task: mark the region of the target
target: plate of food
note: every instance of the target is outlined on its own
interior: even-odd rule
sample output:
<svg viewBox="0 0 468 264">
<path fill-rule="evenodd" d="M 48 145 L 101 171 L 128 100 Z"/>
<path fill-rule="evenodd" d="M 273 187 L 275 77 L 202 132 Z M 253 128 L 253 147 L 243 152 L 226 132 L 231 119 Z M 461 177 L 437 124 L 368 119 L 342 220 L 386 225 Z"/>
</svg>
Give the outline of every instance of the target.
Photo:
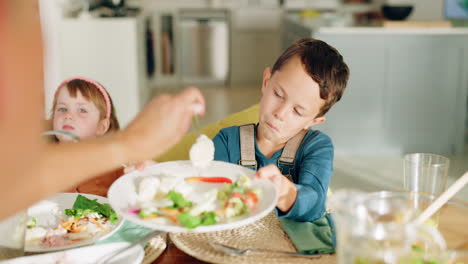
<svg viewBox="0 0 468 264">
<path fill-rule="evenodd" d="M 60 193 L 50 198 L 39 202 L 32 206 L 28 210 L 28 220 L 25 241 L 25 251 L 30 252 L 44 252 L 55 251 L 84 246 L 108 237 L 120 228 L 124 220 L 109 206 L 107 198 L 95 195 L 74 193 Z"/>
<path fill-rule="evenodd" d="M 142 171 L 134 171 L 123 176 L 113 183 L 108 192 L 109 202 L 116 212 L 124 218 L 135 223 L 154 229 L 169 232 L 207 232 L 224 230 L 239 227 L 253 222 L 265 216 L 275 208 L 277 201 L 277 193 L 273 184 L 266 180 L 258 180 L 253 178 L 254 171 L 238 165 L 217 161 L 213 161 L 207 166 L 202 169 L 193 166 L 191 161 L 171 161 L 157 164 L 146 168 Z"/>
</svg>

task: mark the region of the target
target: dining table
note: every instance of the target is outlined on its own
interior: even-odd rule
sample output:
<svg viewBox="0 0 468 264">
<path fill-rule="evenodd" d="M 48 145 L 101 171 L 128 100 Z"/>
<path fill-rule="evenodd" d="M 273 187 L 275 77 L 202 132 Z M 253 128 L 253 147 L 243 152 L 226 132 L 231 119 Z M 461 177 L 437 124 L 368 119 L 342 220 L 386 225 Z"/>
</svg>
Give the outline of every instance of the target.
<svg viewBox="0 0 468 264">
<path fill-rule="evenodd" d="M 69 192 L 74 192 L 92 194 L 107 197 L 107 192 L 111 184 L 125 172 L 120 167 L 119 169 L 103 174 L 97 176 L 83 182 L 67 190 Z M 171 240 L 170 235 L 168 235 L 166 241 L 166 246 L 159 256 L 155 260 L 150 263 L 154 264 L 179 263 L 195 264 L 210 263 L 199 259 L 183 251 Z M 278 237 L 283 240 L 283 237 L 287 237 L 284 232 L 279 226 L 279 223 L 273 213 L 272 213 L 263 219 L 271 219 L 268 221 L 274 220 L 272 224 L 266 224 L 276 230 L 277 236 Z M 286 238 L 287 241 L 282 241 L 283 245 L 282 249 L 289 251 L 295 251 L 294 247 L 289 239 Z M 269 232 L 269 230 L 263 230 L 263 232 Z M 260 226 L 264 226 L 263 222 Z M 178 236 L 174 236 L 175 239 Z"/>
<path fill-rule="evenodd" d="M 466 228 L 466 220 L 468 217 L 468 202 L 459 200 L 454 203 L 446 205 L 441 209 L 439 219 L 439 224 L 438 228 L 444 237 L 447 243 L 447 248 L 453 248 L 457 247 L 460 249 L 468 250 L 468 228 Z M 158 257 L 150 263 L 155 264 L 183 263 L 190 264 L 217 263 L 214 261 L 206 262 L 186 253 L 177 246 L 171 239 L 171 235 L 169 235 L 166 241 L 166 247 Z M 114 174 L 109 174 L 105 176 L 103 175 L 87 181 L 77 186 L 75 191 L 85 191 L 86 193 L 102 195 L 104 193 L 103 190 L 109 187 Z M 336 255 L 332 254 L 325 257 L 314 260 L 308 260 L 307 263 L 315 263 L 319 264 L 326 263 L 336 263 Z M 280 234 L 278 237 L 285 233 L 276 225 L 273 232 Z M 275 219 L 275 224 L 277 221 L 273 214 L 271 214 L 263 219 Z M 200 240 L 200 244 L 208 242 L 210 238 L 205 238 Z M 264 260 L 268 260 L 269 255 L 265 255 Z M 180 238 L 180 235 L 174 235 L 173 238 Z M 270 232 L 268 229 L 261 232 Z M 290 245 L 287 250 L 292 250 Z M 291 241 L 286 242 L 292 245 Z M 267 233 L 261 233 L 261 236 Z M 257 245 L 259 248 L 263 245 Z M 95 185 L 99 185 L 98 189 Z M 294 246 L 291 247 L 294 251 Z"/>
<path fill-rule="evenodd" d="M 448 248 L 457 248 L 463 250 L 468 250 L 468 228 L 466 228 L 466 218 L 468 217 L 468 207 L 454 209 L 453 207 L 449 209 L 447 208 L 442 209 L 443 216 L 442 214 L 440 217 L 439 229 L 446 240 Z M 189 255 L 180 249 L 168 238 L 166 249 L 162 253 L 152 264 L 170 264 L 175 263 L 198 264 L 210 263 L 198 259 Z M 320 259 L 312 262 L 321 263 Z M 467 204 L 463 201 L 458 201 L 462 204 Z M 468 259 L 462 259 L 468 263 Z M 465 228 L 459 228 L 464 226 Z"/>
<path fill-rule="evenodd" d="M 175 263 L 194 264 L 203 264 L 208 263 L 200 260 L 199 260 L 187 254 L 176 247 L 175 244 L 168 240 L 166 249 L 162 252 L 162 254 L 151 264 L 171 264 Z"/>
</svg>

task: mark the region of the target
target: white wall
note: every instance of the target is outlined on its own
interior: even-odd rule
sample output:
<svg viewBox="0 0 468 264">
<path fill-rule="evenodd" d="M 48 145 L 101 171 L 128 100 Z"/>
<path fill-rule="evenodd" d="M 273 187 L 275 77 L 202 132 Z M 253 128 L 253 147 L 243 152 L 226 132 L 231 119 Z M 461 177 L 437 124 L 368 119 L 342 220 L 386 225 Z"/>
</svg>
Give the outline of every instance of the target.
<svg viewBox="0 0 468 264">
<path fill-rule="evenodd" d="M 40 16 L 43 40 L 44 54 L 44 77 L 45 111 L 45 118 L 47 119 L 50 113 L 53 96 L 56 87 L 60 82 L 60 63 L 58 39 L 59 38 L 58 31 L 58 21 L 60 20 L 61 12 L 61 8 L 58 1 L 50 0 L 39 0 L 40 12 Z"/>
<path fill-rule="evenodd" d="M 443 20 L 444 18 L 444 0 L 413 0 L 414 8 L 412 13 L 410 17 L 408 18 L 411 20 Z"/>
</svg>

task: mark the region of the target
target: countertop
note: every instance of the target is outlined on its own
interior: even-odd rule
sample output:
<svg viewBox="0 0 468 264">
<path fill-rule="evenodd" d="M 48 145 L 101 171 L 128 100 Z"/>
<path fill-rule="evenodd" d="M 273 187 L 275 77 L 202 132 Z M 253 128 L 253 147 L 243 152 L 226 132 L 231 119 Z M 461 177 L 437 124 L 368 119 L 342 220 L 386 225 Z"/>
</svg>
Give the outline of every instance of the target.
<svg viewBox="0 0 468 264">
<path fill-rule="evenodd" d="M 468 27 L 397 27 L 367 26 L 331 26 L 328 24 L 333 23 L 333 21 L 321 18 L 306 19 L 302 19 L 297 16 L 292 15 L 288 15 L 283 18 L 288 22 L 313 31 L 315 33 L 347 34 L 397 34 L 406 35 L 408 34 L 413 35 L 417 34 L 438 35 L 464 35 L 468 34 Z"/>
</svg>

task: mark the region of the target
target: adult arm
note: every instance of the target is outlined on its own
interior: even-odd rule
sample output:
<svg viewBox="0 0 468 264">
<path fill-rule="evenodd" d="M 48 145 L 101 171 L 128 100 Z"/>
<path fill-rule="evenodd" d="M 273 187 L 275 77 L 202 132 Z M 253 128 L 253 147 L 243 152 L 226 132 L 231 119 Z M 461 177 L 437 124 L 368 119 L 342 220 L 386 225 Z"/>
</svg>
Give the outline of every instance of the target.
<svg viewBox="0 0 468 264">
<path fill-rule="evenodd" d="M 80 182 L 86 179 L 114 168 L 128 162 L 153 158 L 161 154 L 178 141 L 188 131 L 195 104 L 202 105 L 202 114 L 204 110 L 204 103 L 203 98 L 199 90 L 195 88 L 191 88 L 178 95 L 173 96 L 165 95 L 153 99 L 127 128 L 120 132 L 92 140 L 85 140 L 78 143 L 56 144 L 44 144 L 38 160 L 34 163 L 24 160 L 23 166 L 31 166 L 35 170 L 30 170 L 22 175 L 11 175 L 16 180 L 2 183 L 0 189 L 0 201 L 14 200 L 14 203 L 2 202 L 2 209 L 0 213 L 0 218 L 8 215 L 19 209 L 24 208 L 36 201 Z"/>
</svg>

